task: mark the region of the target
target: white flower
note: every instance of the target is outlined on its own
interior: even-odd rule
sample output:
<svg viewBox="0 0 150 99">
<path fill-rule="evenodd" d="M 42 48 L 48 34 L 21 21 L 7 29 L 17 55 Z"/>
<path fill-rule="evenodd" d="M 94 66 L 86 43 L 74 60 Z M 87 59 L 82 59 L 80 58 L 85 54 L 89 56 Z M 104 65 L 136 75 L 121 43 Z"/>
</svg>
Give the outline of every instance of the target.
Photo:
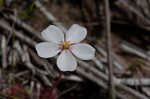
<svg viewBox="0 0 150 99">
<path fill-rule="evenodd" d="M 57 59 L 57 64 L 58 68 L 62 71 L 73 71 L 75 70 L 77 66 L 77 62 L 74 56 L 82 60 L 88 60 L 92 59 L 95 55 L 95 49 L 91 46 L 88 44 L 82 43 L 78 43 L 81 41 L 86 37 L 87 33 L 87 32 L 86 28 L 79 26 L 81 25 L 73 24 L 70 29 L 64 34 L 59 28 L 53 25 L 48 26 L 45 30 L 41 33 L 43 37 L 47 42 L 43 42 L 36 45 L 36 49 L 39 56 L 45 58 L 50 58 L 56 56 L 57 54 L 59 55 Z"/>
</svg>

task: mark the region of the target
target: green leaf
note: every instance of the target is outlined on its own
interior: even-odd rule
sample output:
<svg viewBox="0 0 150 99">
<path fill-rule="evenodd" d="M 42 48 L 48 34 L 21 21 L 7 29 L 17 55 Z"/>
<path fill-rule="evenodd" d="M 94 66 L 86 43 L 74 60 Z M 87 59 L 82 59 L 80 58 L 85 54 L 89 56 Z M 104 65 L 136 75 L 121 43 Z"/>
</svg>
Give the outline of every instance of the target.
<svg viewBox="0 0 150 99">
<path fill-rule="evenodd" d="M 24 88 L 28 95 L 29 93 L 29 95 L 32 94 L 32 92 L 28 86 L 25 86 Z"/>
<path fill-rule="evenodd" d="M 35 3 L 33 1 L 32 3 L 29 7 L 29 11 L 33 11 L 33 10 Z"/>
<path fill-rule="evenodd" d="M 23 19 L 29 18 L 32 17 L 28 15 L 33 12 L 34 8 L 33 10 L 35 4 L 34 3 L 33 1 L 29 6 L 29 7 L 24 10 L 25 11 L 19 12 L 17 13 L 17 17 Z"/>
<path fill-rule="evenodd" d="M 0 6 L 4 5 L 3 4 L 3 0 L 0 0 Z"/>
</svg>

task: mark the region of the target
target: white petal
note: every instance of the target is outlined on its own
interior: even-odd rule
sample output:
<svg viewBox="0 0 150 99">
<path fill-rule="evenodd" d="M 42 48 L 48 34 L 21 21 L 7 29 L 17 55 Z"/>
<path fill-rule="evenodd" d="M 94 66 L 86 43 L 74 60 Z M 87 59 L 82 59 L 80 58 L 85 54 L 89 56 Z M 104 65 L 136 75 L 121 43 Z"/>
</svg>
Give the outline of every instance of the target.
<svg viewBox="0 0 150 99">
<path fill-rule="evenodd" d="M 45 58 L 49 58 L 55 56 L 59 53 L 60 49 L 60 46 L 54 43 L 47 42 L 44 42 L 40 43 L 35 46 L 36 48 L 36 50 L 39 56 Z"/>
<path fill-rule="evenodd" d="M 82 43 L 78 43 L 80 44 L 76 44 L 71 46 L 71 50 L 74 55 L 80 59 L 85 60 L 89 60 L 93 58 L 94 58 L 95 54 L 95 50 L 91 45 Z"/>
<path fill-rule="evenodd" d="M 49 25 L 46 29 L 41 32 L 43 33 L 41 33 L 44 39 L 48 41 L 54 42 L 55 43 L 59 43 L 63 41 L 64 41 L 64 34 L 59 28 L 54 25 Z"/>
<path fill-rule="evenodd" d="M 72 53 L 67 50 L 65 50 L 58 56 L 57 60 L 57 64 L 58 68 L 62 71 L 74 71 L 76 69 L 77 65 L 76 59 L 75 58 L 72 54 Z"/>
<path fill-rule="evenodd" d="M 70 29 L 67 31 L 66 36 L 66 40 L 71 42 L 72 43 L 77 43 L 81 41 L 86 37 L 87 33 L 87 32 L 86 28 L 80 26 L 80 25 L 75 24 L 73 25 L 72 25 Z"/>
</svg>

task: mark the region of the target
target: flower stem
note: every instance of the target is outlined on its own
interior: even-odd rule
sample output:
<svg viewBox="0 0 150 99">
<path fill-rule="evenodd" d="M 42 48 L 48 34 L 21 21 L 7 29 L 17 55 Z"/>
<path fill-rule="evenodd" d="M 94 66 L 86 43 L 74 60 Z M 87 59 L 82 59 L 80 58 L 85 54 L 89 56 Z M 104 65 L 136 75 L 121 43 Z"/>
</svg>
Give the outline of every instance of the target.
<svg viewBox="0 0 150 99">
<path fill-rule="evenodd" d="M 53 85 L 52 90 L 57 87 L 61 80 L 63 73 L 64 72 L 60 71 L 59 74 L 58 78 L 55 84 Z"/>
<path fill-rule="evenodd" d="M 51 91 L 50 92 L 50 98 L 48 99 L 54 99 L 56 93 L 56 89 L 61 80 L 63 73 L 64 72 L 60 71 L 59 74 L 58 78 L 56 82 L 52 87 Z"/>
</svg>

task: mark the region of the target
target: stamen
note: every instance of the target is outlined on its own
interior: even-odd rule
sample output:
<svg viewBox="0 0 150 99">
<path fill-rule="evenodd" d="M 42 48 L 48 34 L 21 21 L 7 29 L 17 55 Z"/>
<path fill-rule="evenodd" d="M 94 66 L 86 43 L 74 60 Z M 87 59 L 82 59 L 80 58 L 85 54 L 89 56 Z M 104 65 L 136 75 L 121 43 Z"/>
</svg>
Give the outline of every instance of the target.
<svg viewBox="0 0 150 99">
<path fill-rule="evenodd" d="M 65 41 L 62 43 L 63 49 L 69 49 L 70 45 L 70 41 Z"/>
</svg>

